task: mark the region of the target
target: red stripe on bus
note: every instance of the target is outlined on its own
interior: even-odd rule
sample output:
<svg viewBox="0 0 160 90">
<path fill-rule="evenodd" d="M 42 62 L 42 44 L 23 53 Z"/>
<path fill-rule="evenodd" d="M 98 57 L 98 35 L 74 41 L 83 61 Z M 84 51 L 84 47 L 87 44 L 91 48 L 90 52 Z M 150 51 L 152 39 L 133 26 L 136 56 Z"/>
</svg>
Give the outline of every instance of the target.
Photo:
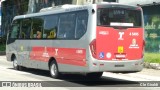
<svg viewBox="0 0 160 90">
<path fill-rule="evenodd" d="M 86 51 L 85 49 L 71 48 L 61 48 L 45 47 L 32 47 L 32 51 L 30 53 L 30 60 L 35 60 L 44 62 L 48 62 L 51 57 L 54 57 L 58 63 L 65 64 L 75 65 L 80 66 L 86 66 Z"/>
</svg>

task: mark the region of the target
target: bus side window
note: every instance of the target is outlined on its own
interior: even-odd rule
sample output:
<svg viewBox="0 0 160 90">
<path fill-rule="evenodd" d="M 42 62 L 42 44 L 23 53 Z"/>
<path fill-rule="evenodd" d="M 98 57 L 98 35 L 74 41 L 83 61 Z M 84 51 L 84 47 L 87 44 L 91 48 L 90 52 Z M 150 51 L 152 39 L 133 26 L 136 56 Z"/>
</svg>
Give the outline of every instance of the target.
<svg viewBox="0 0 160 90">
<path fill-rule="evenodd" d="M 12 27 L 11 37 L 9 38 L 18 38 L 19 28 L 19 26 L 15 25 Z"/>
<path fill-rule="evenodd" d="M 42 30 L 43 32 L 43 24 L 44 20 L 43 22 L 43 17 L 34 17 L 32 20 L 32 29 L 30 37 L 35 39 L 39 39 L 43 37 Z"/>
<path fill-rule="evenodd" d="M 24 39 L 29 39 L 30 38 L 31 24 L 31 19 L 27 18 L 29 19 L 24 19 L 22 22 L 21 34 L 21 38 Z"/>
<path fill-rule="evenodd" d="M 76 38 L 78 39 L 82 37 L 85 33 L 87 29 L 88 17 L 88 12 L 86 11 L 82 11 L 77 13 L 77 17 L 76 24 L 77 22 L 76 29 Z"/>
<path fill-rule="evenodd" d="M 60 17 L 60 21 L 58 34 L 58 38 L 63 39 L 75 39 L 75 29 L 76 23 L 75 25 L 76 21 L 76 18 L 75 20 L 76 14 L 74 13 L 70 13 L 66 14 L 62 14 Z"/>
<path fill-rule="evenodd" d="M 58 16 L 56 15 L 46 15 L 45 17 L 44 28 L 44 32 L 43 36 L 45 36 L 42 38 L 55 39 L 57 35 L 57 28 L 58 20 Z"/>
<path fill-rule="evenodd" d="M 10 33 L 10 38 L 14 38 L 15 39 L 19 38 L 20 28 L 20 24 L 18 20 L 17 20 L 13 22 L 12 26 L 11 35 Z"/>
</svg>

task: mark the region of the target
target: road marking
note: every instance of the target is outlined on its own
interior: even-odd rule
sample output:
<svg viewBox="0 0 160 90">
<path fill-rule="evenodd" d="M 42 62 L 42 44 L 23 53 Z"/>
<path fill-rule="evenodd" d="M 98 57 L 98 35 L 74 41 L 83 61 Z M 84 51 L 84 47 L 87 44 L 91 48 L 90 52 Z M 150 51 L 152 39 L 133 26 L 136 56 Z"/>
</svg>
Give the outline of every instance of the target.
<svg viewBox="0 0 160 90">
<path fill-rule="evenodd" d="M 152 81 L 160 81 L 160 77 L 147 75 L 135 73 L 130 73 L 132 74 L 128 74 L 128 76 L 140 78 Z"/>
<path fill-rule="evenodd" d="M 108 77 L 121 79 L 135 81 L 160 81 L 160 77 L 155 76 L 151 76 L 142 74 L 135 73 L 123 74 L 118 73 L 120 74 L 115 73 L 105 72 L 103 75 Z"/>
</svg>

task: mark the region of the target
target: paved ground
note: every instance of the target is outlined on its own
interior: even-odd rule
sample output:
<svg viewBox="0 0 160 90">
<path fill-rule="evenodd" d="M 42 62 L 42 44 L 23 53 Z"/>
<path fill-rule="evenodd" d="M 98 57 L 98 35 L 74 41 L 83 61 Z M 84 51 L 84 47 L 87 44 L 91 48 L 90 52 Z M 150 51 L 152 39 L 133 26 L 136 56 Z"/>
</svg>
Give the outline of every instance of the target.
<svg viewBox="0 0 160 90">
<path fill-rule="evenodd" d="M 84 76 L 78 75 L 65 75 L 65 77 L 60 79 L 56 79 L 50 78 L 49 72 L 47 71 L 37 70 L 33 69 L 29 69 L 22 71 L 17 71 L 12 68 L 12 62 L 7 62 L 5 56 L 0 56 L 0 81 L 55 81 L 51 83 L 47 82 L 44 83 L 52 86 L 53 85 L 55 87 L 47 87 L 47 89 L 48 90 L 52 89 L 69 90 L 76 90 L 74 89 L 80 90 L 84 89 L 89 90 L 87 89 L 98 90 L 107 90 L 105 89 L 113 90 L 117 90 L 115 89 L 122 90 L 131 90 L 136 88 L 138 90 L 151 90 L 149 89 L 156 90 L 160 90 L 160 88 L 158 87 L 134 87 L 135 84 L 136 86 L 141 84 L 142 85 L 147 83 L 147 82 L 143 83 L 138 83 L 137 81 L 157 81 L 159 82 L 156 82 L 160 84 L 160 70 L 147 69 L 143 69 L 143 71 L 136 73 L 125 74 L 119 73 L 115 73 L 105 72 L 100 80 L 96 81 L 97 80 L 91 80 L 91 82 L 79 82 L 79 80 L 86 81 L 86 79 Z M 4 88 L 0 88 L 0 90 L 4 90 L 2 89 L 8 90 L 13 89 L 17 90 L 28 89 L 42 90 L 46 89 L 46 88 L 6 88 L 2 87 Z M 122 87 L 119 87 L 117 86 L 121 86 Z M 149 83 L 151 82 L 148 82 Z"/>
</svg>

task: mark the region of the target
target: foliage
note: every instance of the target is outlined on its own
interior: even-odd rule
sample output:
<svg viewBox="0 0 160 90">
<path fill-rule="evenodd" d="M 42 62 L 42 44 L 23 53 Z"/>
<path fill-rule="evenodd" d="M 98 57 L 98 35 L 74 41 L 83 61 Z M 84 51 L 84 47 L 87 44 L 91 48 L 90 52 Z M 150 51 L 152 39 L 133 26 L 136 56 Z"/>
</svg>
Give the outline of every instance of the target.
<svg viewBox="0 0 160 90">
<path fill-rule="evenodd" d="M 145 53 L 144 60 L 145 62 L 154 63 L 160 63 L 160 53 Z"/>
<path fill-rule="evenodd" d="M 6 47 L 6 45 L 5 44 L 1 44 L 0 42 L 0 52 L 3 51 L 5 51 Z"/>
</svg>

